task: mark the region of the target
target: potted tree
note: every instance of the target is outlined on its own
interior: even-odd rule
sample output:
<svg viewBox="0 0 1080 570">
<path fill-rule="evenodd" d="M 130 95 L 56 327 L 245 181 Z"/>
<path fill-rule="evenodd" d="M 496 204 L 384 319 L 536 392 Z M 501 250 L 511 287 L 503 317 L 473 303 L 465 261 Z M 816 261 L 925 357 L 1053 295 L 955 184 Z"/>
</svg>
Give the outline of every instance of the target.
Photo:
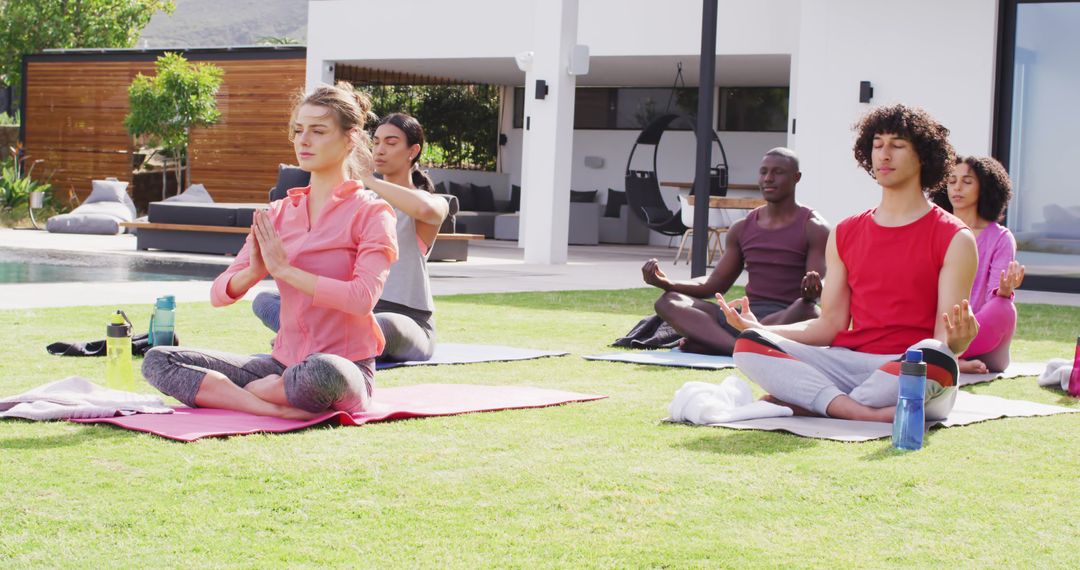
<svg viewBox="0 0 1080 570">
<path fill-rule="evenodd" d="M 183 170 L 186 164 L 188 181 L 190 182 L 190 163 L 187 153 L 191 128 L 212 126 L 221 117 L 217 107 L 216 96 L 222 82 L 223 70 L 210 63 L 189 63 L 181 54 L 167 53 L 157 59 L 155 66 L 157 74 L 151 77 L 139 73 L 129 87 L 129 111 L 124 120 L 124 125 L 130 135 L 142 140 L 150 146 L 161 148 L 173 157 L 178 191 L 183 185 Z M 166 168 L 162 168 L 162 198 L 166 197 Z"/>
</svg>

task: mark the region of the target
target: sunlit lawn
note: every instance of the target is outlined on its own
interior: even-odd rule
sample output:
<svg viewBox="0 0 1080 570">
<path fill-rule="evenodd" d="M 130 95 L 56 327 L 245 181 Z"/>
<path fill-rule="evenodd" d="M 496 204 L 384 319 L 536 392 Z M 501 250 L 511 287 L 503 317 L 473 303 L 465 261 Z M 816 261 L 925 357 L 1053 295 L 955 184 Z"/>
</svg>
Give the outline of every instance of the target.
<svg viewBox="0 0 1080 570">
<path fill-rule="evenodd" d="M 713 372 L 584 361 L 579 355 L 602 352 L 651 308 L 654 290 L 453 296 L 437 299 L 439 339 L 570 351 L 572 356 L 523 362 L 410 368 L 378 373 L 380 387 L 434 382 L 531 385 L 610 395 L 606 400 L 547 408 L 382 423 L 353 428 L 321 427 L 285 434 L 209 439 L 187 444 L 105 426 L 3 421 L 0 430 L 0 568 L 14 567 L 538 567 L 1076 567 L 1080 564 L 1079 415 L 1008 419 L 931 432 L 925 449 L 911 454 L 892 453 L 887 441 L 849 444 L 778 434 L 660 424 L 673 392 L 687 380 L 719 381 L 731 372 Z M 43 347 L 51 341 L 100 339 L 111 307 L 0 311 L 0 394 L 12 394 L 74 373 L 101 380 L 104 360 L 49 357 Z M 264 353 L 270 338 L 242 303 L 222 310 L 199 304 L 181 305 L 178 327 L 187 345 Z M 1013 360 L 1071 357 L 1080 309 L 1024 305 Z M 1031 377 L 974 386 L 973 392 L 1076 407 L 1062 392 L 1039 388 Z M 132 321 L 146 325 L 150 306 L 130 306 Z"/>
</svg>

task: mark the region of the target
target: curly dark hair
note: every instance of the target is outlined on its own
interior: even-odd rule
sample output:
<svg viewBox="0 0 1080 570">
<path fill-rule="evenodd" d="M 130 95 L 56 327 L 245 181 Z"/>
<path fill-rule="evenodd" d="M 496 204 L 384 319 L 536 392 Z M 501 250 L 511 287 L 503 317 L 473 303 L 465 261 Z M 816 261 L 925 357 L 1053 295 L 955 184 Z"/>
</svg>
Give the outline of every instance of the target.
<svg viewBox="0 0 1080 570">
<path fill-rule="evenodd" d="M 948 139 L 949 130 L 932 118 L 924 109 L 897 105 L 874 108 L 855 126 L 857 137 L 853 148 L 856 162 L 873 177 L 872 152 L 874 135 L 892 134 L 911 142 L 920 160 L 920 184 L 924 191 L 930 191 L 943 187 L 947 175 L 955 159 L 955 153 Z"/>
<path fill-rule="evenodd" d="M 955 164 L 967 164 L 978 180 L 979 190 L 977 205 L 977 214 L 980 218 L 990 221 L 1000 221 L 1012 196 L 1011 180 L 1003 165 L 993 157 L 957 157 Z M 951 213 L 953 209 L 948 197 L 947 188 L 942 188 L 934 191 L 931 196 L 934 202 Z"/>
</svg>

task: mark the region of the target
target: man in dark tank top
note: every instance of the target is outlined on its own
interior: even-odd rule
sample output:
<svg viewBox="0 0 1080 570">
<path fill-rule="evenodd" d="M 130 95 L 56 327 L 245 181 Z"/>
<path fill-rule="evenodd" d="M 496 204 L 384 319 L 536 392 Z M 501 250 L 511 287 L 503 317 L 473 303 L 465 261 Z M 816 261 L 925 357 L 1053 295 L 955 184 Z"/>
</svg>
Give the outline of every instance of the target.
<svg viewBox="0 0 1080 570">
<path fill-rule="evenodd" d="M 801 177 L 797 155 L 790 149 L 779 147 L 767 152 L 761 161 L 758 184 L 766 203 L 732 225 L 726 236 L 725 252 L 708 278 L 674 282 L 667 278 L 656 259 L 649 260 L 642 268 L 644 281 L 665 291 L 655 303 L 656 314 L 684 338 L 679 345 L 682 351 L 710 354 L 731 355 L 739 332 L 728 324 L 718 305 L 713 302 L 716 293 L 726 293 L 745 268 L 748 273 L 747 295 L 751 308 L 764 324 L 784 324 L 798 322 L 816 317 L 819 313 L 816 302 L 821 292 L 825 266 L 825 248 L 830 231 L 828 224 L 818 213 L 795 202 L 795 187 Z"/>
</svg>

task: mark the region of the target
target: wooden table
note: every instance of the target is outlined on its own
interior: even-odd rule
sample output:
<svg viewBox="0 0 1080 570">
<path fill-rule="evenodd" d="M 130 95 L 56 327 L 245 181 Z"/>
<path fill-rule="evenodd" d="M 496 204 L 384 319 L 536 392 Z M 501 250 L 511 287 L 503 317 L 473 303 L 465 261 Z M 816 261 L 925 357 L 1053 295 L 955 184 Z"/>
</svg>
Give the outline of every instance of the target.
<svg viewBox="0 0 1080 570">
<path fill-rule="evenodd" d="M 659 182 L 660 186 L 670 187 L 684 189 L 693 189 L 693 182 L 688 182 L 668 181 L 666 182 Z M 759 189 L 758 185 L 754 184 L 742 184 L 728 183 L 728 189 L 733 190 L 753 190 L 755 191 Z"/>
<path fill-rule="evenodd" d="M 766 204 L 765 200 L 758 198 L 741 198 L 721 196 L 709 196 L 709 208 L 732 209 L 753 209 Z M 693 206 L 695 202 L 695 198 L 692 194 L 687 197 L 687 204 Z"/>
</svg>

